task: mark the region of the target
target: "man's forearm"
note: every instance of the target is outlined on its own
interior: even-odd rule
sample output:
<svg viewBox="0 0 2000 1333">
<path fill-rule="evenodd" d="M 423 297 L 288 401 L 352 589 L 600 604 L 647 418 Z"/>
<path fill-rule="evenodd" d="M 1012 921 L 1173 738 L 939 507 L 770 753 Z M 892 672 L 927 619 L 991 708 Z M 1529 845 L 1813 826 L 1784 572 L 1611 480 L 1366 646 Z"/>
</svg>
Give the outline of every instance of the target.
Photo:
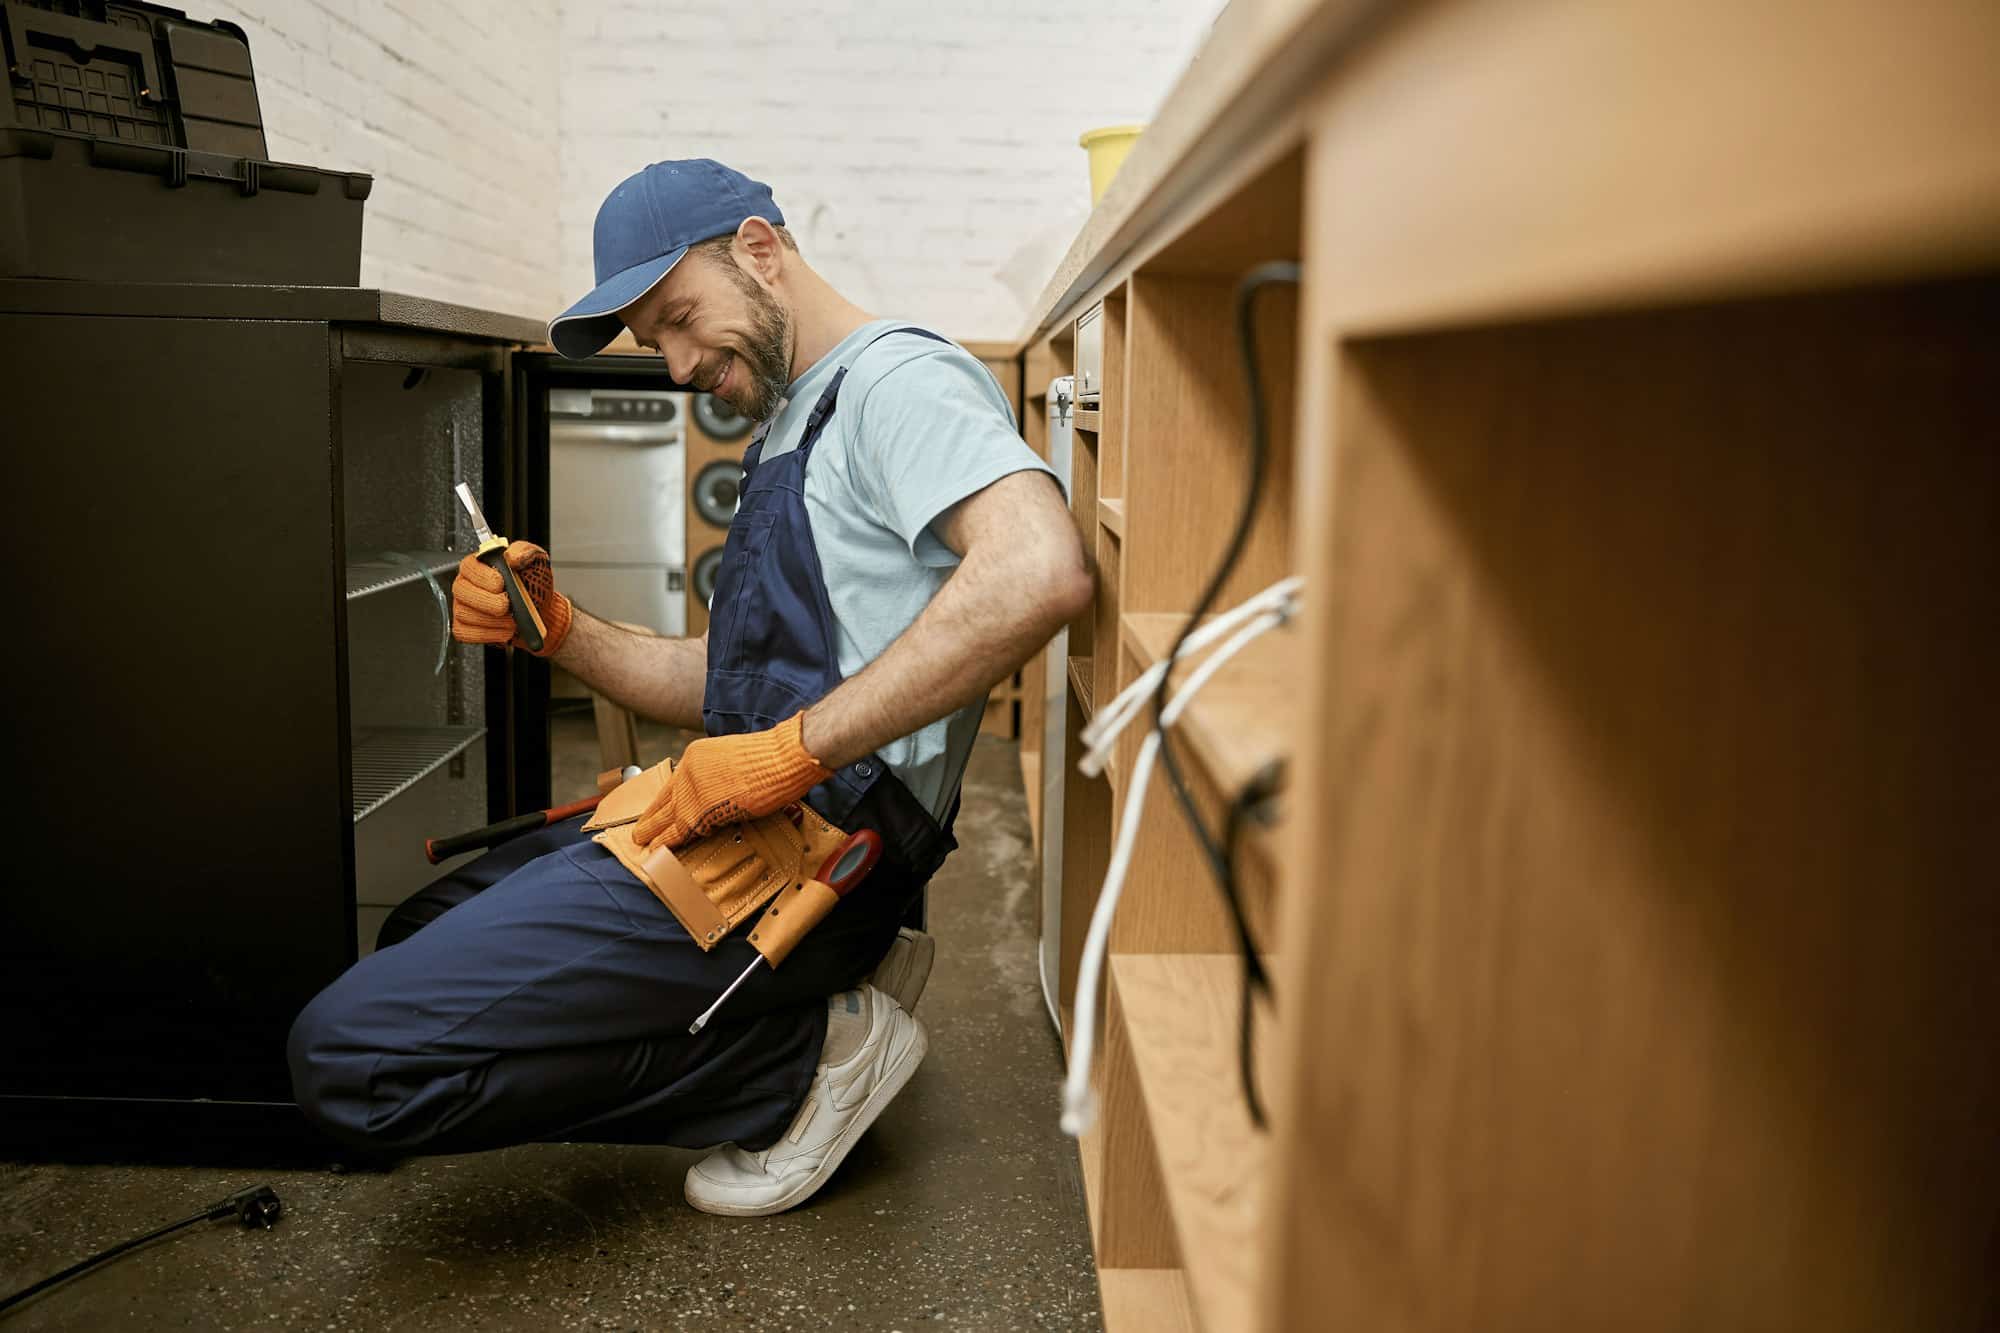
<svg viewBox="0 0 2000 1333">
<path fill-rule="evenodd" d="M 701 730 L 707 654 L 706 638 L 670 638 L 636 634 L 598 618 L 577 607 L 568 636 L 552 660 L 604 696 L 642 716 L 692 730 Z"/>
<path fill-rule="evenodd" d="M 1003 547 L 970 555 L 912 625 L 882 655 L 807 711 L 802 737 L 806 750 L 823 765 L 836 769 L 986 696 L 992 686 L 1026 661 L 1076 609 L 1075 580 L 1080 578 L 1086 601 L 1090 584 L 1080 565 L 1051 574 L 1045 558 L 1035 550 Z M 1047 596 L 1052 576 L 1068 590 Z"/>
</svg>

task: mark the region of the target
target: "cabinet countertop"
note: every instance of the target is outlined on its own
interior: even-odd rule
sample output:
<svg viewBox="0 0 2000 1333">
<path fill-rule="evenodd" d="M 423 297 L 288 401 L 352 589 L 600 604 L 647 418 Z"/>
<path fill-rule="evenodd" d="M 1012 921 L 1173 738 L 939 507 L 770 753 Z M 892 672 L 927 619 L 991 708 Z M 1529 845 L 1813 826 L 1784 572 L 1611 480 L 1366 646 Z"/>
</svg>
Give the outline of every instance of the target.
<svg viewBox="0 0 2000 1333">
<path fill-rule="evenodd" d="M 518 344 L 541 343 L 546 326 L 538 320 L 378 289 L 347 287 L 198 284 L 101 283 L 45 279 L 0 279 L 0 312 L 17 313 L 301 321 L 383 326 Z"/>
</svg>

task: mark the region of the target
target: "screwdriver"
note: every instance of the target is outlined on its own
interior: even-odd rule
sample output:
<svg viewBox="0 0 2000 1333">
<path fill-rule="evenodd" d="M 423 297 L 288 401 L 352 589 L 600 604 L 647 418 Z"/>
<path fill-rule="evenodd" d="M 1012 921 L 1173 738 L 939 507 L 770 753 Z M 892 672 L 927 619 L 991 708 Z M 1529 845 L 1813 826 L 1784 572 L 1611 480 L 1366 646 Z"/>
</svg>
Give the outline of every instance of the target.
<svg viewBox="0 0 2000 1333">
<path fill-rule="evenodd" d="M 792 891 L 800 896 L 796 902 L 784 902 L 785 895 L 774 901 L 748 939 L 760 951 L 750 964 L 690 1026 L 689 1035 L 699 1033 L 727 999 L 767 960 L 774 969 L 788 954 L 792 946 L 870 873 L 882 853 L 882 840 L 874 830 L 863 830 L 849 836 L 824 862 L 814 880 L 802 882 Z M 765 929 L 781 912 L 781 903 L 804 922 L 794 924 L 781 936 Z M 807 894 L 814 883 L 832 891 L 828 894 Z M 759 942 L 760 932 L 772 940 L 769 944 Z"/>
<path fill-rule="evenodd" d="M 514 571 L 505 558 L 508 541 L 494 534 L 466 483 L 460 481 L 454 489 L 471 520 L 479 545 L 475 553 L 477 559 L 500 573 L 508 598 L 517 633 L 530 652 L 539 652 L 543 647 L 546 630 L 531 600 L 526 596 Z"/>
</svg>

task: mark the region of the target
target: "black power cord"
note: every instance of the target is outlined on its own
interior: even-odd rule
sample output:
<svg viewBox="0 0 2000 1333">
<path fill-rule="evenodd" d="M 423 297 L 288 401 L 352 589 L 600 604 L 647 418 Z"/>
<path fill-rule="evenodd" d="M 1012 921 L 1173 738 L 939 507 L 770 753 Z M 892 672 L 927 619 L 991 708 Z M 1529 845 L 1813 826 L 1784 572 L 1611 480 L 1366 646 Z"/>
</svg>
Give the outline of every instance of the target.
<svg viewBox="0 0 2000 1333">
<path fill-rule="evenodd" d="M 1222 840 L 1222 859 L 1229 876 L 1223 884 L 1224 894 L 1233 901 L 1238 891 L 1235 876 L 1241 829 L 1245 820 L 1268 824 L 1274 815 L 1272 800 L 1283 780 L 1282 764 L 1275 760 L 1259 771 L 1231 800 L 1226 815 Z M 1254 972 L 1246 960 L 1241 983 L 1238 1063 L 1240 1081 L 1253 1124 L 1261 1130 L 1267 1125 L 1256 1084 L 1253 1053 L 1254 1047 L 1255 989 L 1260 985 L 1269 1000 L 1269 984 L 1260 963 Z"/>
<path fill-rule="evenodd" d="M 1257 356 L 1254 322 L 1256 296 L 1270 286 L 1299 284 L 1302 270 L 1296 261 L 1276 261 L 1257 266 L 1244 275 L 1235 288 L 1235 327 L 1248 398 L 1249 436 L 1248 482 L 1239 514 L 1223 555 L 1171 647 L 1152 700 L 1159 755 L 1171 789 L 1226 901 L 1244 963 L 1239 1061 L 1243 1092 L 1252 1122 L 1261 1131 L 1267 1122 L 1255 1085 L 1252 1054 L 1253 991 L 1271 998 L 1270 983 L 1247 919 L 1233 862 L 1241 819 L 1268 801 L 1281 776 L 1274 768 L 1265 770 L 1231 801 L 1221 844 L 1209 830 L 1187 785 L 1163 723 L 1171 674 L 1188 638 L 1212 606 L 1241 557 L 1262 497 L 1269 449 L 1268 423 Z"/>
<path fill-rule="evenodd" d="M 244 1227 L 270 1228 L 282 1213 L 282 1204 L 276 1193 L 267 1185 L 242 1190 L 172 1223 L 108 1248 L 61 1271 L 0 1299 L 0 1311 L 6 1311 L 57 1285 L 150 1242 L 203 1221 L 235 1216 Z"/>
</svg>

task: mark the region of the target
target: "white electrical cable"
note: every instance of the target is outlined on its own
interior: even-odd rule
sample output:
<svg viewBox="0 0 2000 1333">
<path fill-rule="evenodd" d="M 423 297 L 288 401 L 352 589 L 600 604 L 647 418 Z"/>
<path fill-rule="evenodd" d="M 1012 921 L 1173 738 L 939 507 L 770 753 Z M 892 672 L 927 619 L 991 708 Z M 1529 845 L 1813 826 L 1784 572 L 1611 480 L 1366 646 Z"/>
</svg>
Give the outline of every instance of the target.
<svg viewBox="0 0 2000 1333">
<path fill-rule="evenodd" d="M 1155 692 L 1160 676 L 1174 664 L 1163 660 L 1147 669 L 1103 709 L 1079 734 L 1086 751 L 1078 766 L 1086 776 L 1095 777 L 1101 773 L 1117 737 Z M 1289 613 L 1296 609 L 1296 599 L 1304 584 L 1303 576 L 1293 576 L 1274 584 L 1190 633 L 1176 661 L 1199 652 L 1258 613 L 1281 606 Z"/>
<path fill-rule="evenodd" d="M 1097 996 L 1111 927 L 1133 855 L 1151 773 L 1157 759 L 1162 730 L 1173 725 L 1194 697 L 1227 661 L 1257 637 L 1289 620 L 1294 606 L 1288 599 L 1275 609 L 1265 610 L 1206 659 L 1177 691 L 1160 715 L 1160 729 L 1149 731 L 1138 754 L 1124 807 L 1115 848 L 1092 916 L 1079 965 L 1076 988 L 1071 1056 L 1064 1087 L 1061 1129 L 1070 1135 L 1079 1136 L 1094 1120 L 1097 1108 L 1089 1086 L 1089 1072 L 1094 1056 Z"/>
<path fill-rule="evenodd" d="M 1180 651 L 1180 658 L 1198 652 L 1258 612 L 1281 603 L 1293 601 L 1305 582 L 1302 576 L 1293 576 L 1274 584 L 1191 632 Z M 1103 748 L 1103 742 L 1120 732 L 1152 693 L 1160 675 L 1170 665 L 1163 662 L 1153 665 L 1098 713 L 1080 734 L 1080 739 L 1094 750 Z"/>
</svg>

